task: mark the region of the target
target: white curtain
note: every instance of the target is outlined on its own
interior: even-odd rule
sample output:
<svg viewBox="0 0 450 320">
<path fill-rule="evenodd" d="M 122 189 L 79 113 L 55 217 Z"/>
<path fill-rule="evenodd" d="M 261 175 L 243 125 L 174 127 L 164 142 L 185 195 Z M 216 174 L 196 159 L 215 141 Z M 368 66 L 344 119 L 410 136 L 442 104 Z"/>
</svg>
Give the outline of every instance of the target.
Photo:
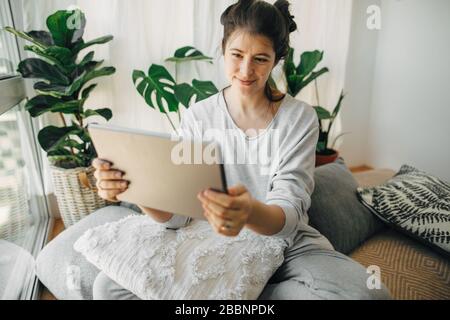
<svg viewBox="0 0 450 320">
<path fill-rule="evenodd" d="M 85 105 L 90 108 L 109 107 L 114 111 L 111 123 L 128 127 L 170 132 L 171 127 L 165 116 L 147 106 L 132 84 L 131 74 L 135 68 L 146 72 L 152 63 L 163 64 L 175 75 L 174 65 L 162 61 L 172 55 L 177 48 L 187 45 L 193 45 L 205 54 L 214 57 L 214 65 L 199 62 L 194 65 L 180 67 L 177 71 L 177 81 L 189 81 L 194 77 L 201 80 L 212 80 L 219 89 L 227 84 L 223 72 L 223 60 L 220 47 L 223 28 L 220 22 L 220 14 L 235 0 L 136 0 L 132 1 L 118 0 L 21 0 L 23 5 L 25 30 L 38 29 L 45 29 L 45 19 L 52 12 L 58 9 L 66 9 L 71 5 L 77 5 L 85 12 L 87 23 L 84 38 L 88 40 L 111 33 L 115 39 L 108 44 L 95 47 L 96 59 L 105 59 L 105 65 L 113 65 L 117 70 L 114 76 L 98 79 L 99 85 Z M 292 0 L 291 11 L 300 29 L 291 35 L 291 45 L 295 50 L 295 62 L 298 63 L 301 51 L 320 49 L 325 51 L 324 59 L 321 65 L 329 68 L 330 72 L 319 79 L 319 93 L 321 106 L 331 110 L 336 103 L 344 83 L 351 20 L 352 0 Z M 315 106 L 316 100 L 312 84 L 297 97 Z M 177 125 L 178 117 L 173 113 L 170 118 Z"/>
</svg>

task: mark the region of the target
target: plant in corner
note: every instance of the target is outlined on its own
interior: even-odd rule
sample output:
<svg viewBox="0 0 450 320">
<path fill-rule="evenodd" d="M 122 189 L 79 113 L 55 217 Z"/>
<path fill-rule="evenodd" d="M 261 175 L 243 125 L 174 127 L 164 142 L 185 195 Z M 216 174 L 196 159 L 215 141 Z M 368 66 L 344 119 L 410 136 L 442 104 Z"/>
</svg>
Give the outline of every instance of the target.
<svg viewBox="0 0 450 320">
<path fill-rule="evenodd" d="M 68 11 L 64 10 L 57 11 L 49 16 L 46 21 L 48 31 L 35 31 L 23 32 L 10 27 L 4 29 L 29 42 L 24 49 L 38 56 L 25 59 L 19 63 L 18 70 L 24 78 L 39 79 L 34 85 L 37 95 L 27 101 L 25 108 L 32 117 L 37 117 L 49 112 L 59 114 L 63 123 L 62 127 L 50 125 L 41 129 L 38 135 L 39 145 L 46 151 L 52 170 L 52 178 L 61 213 L 66 227 L 70 226 L 84 216 L 98 208 L 103 206 L 107 203 L 97 195 L 96 190 L 91 186 L 95 184 L 91 162 L 97 155 L 87 130 L 87 118 L 94 116 L 99 116 L 109 120 L 112 116 L 111 110 L 107 108 L 85 110 L 84 105 L 90 94 L 97 84 L 87 84 L 95 78 L 112 75 L 115 71 L 115 67 L 101 67 L 103 61 L 94 61 L 94 51 L 90 51 L 80 59 L 77 59 L 81 51 L 94 45 L 107 43 L 114 38 L 109 35 L 85 42 L 83 37 L 86 20 L 83 12 L 77 9 Z M 65 117 L 71 118 L 68 124 Z"/>
<path fill-rule="evenodd" d="M 318 117 L 320 130 L 319 137 L 316 147 L 316 166 L 332 162 L 338 157 L 338 152 L 332 149 L 334 144 L 329 148 L 328 146 L 329 134 L 333 123 L 339 112 L 344 95 L 342 91 L 339 100 L 332 113 L 320 106 L 317 83 L 317 79 L 322 75 L 328 72 L 328 68 L 324 67 L 317 71 L 314 71 L 323 58 L 323 51 L 312 51 L 302 52 L 299 64 L 296 66 L 293 60 L 294 53 L 294 49 L 290 48 L 287 56 L 284 62 L 283 69 L 287 87 L 287 92 L 294 97 L 298 95 L 300 91 L 314 81 L 317 104 L 314 108 Z M 336 137 L 335 141 L 341 136 L 346 133 L 342 133 Z"/>
<path fill-rule="evenodd" d="M 335 138 L 334 142 L 330 148 L 329 145 L 329 135 L 331 131 L 332 126 L 341 108 L 342 101 L 345 96 L 342 90 L 338 102 L 335 107 L 331 113 L 323 107 L 319 106 L 314 107 L 318 116 L 319 122 L 319 137 L 318 142 L 316 148 L 316 166 L 318 166 L 329 163 L 334 162 L 338 156 L 338 151 L 333 149 L 334 144 L 338 138 L 346 133 L 342 133 Z"/>
</svg>

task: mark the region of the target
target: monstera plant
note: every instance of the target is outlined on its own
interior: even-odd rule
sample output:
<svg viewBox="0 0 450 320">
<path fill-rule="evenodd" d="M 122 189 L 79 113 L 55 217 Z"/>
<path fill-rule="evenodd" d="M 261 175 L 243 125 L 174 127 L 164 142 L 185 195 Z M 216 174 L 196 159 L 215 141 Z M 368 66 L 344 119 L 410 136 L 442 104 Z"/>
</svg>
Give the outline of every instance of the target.
<svg viewBox="0 0 450 320">
<path fill-rule="evenodd" d="M 103 44 L 110 41 L 114 38 L 109 35 L 85 42 L 83 36 L 86 23 L 85 15 L 79 10 L 57 11 L 49 16 L 46 21 L 48 31 L 36 31 L 22 32 L 6 26 L 6 30 L 30 43 L 23 48 L 36 56 L 25 59 L 19 63 L 18 70 L 24 78 L 37 79 L 34 85 L 37 95 L 27 101 L 25 108 L 32 117 L 37 117 L 49 112 L 59 114 L 63 123 L 61 127 L 51 125 L 43 128 L 38 134 L 39 145 L 46 151 L 50 163 L 51 173 L 54 189 L 63 222 L 67 228 L 88 214 L 109 203 L 99 197 L 96 191 L 95 184 L 94 169 L 91 165 L 91 161 L 97 154 L 86 127 L 88 118 L 92 116 L 99 116 L 109 120 L 112 116 L 111 110 L 107 108 L 89 109 L 84 108 L 86 101 L 97 85 L 91 81 L 100 77 L 112 75 L 115 71 L 115 67 L 102 67 L 103 61 L 94 61 L 94 51 L 89 51 L 80 58 L 81 51 L 94 45 Z M 65 115 L 70 122 L 66 122 Z"/>
<path fill-rule="evenodd" d="M 108 120 L 113 116 L 109 108 L 91 109 L 84 110 L 85 103 L 96 84 L 90 82 L 99 77 L 111 75 L 115 72 L 115 67 L 101 67 L 103 61 L 94 61 L 94 51 L 87 52 L 82 58 L 78 59 L 81 51 L 94 45 L 107 43 L 112 40 L 113 36 L 105 36 L 86 42 L 82 39 L 86 22 L 84 14 L 79 10 L 66 11 L 62 10 L 54 13 L 47 18 L 46 23 L 49 31 L 36 31 L 22 32 L 10 27 L 4 28 L 8 31 L 30 43 L 24 46 L 25 50 L 38 56 L 25 59 L 19 63 L 18 70 L 24 78 L 37 79 L 34 85 L 37 95 L 28 101 L 25 107 L 32 117 L 37 117 L 48 112 L 60 113 L 64 127 L 48 126 L 42 129 L 38 134 L 39 145 L 47 152 L 48 160 L 57 167 L 65 168 L 88 167 L 92 159 L 97 156 L 86 128 L 86 118 L 93 116 L 100 116 Z M 66 123 L 63 113 L 70 117 L 70 123 Z"/>
<path fill-rule="evenodd" d="M 146 74 L 143 70 L 133 70 L 132 78 L 138 92 L 145 100 L 148 106 L 165 114 L 175 132 L 176 128 L 168 114 L 169 113 L 177 113 L 180 118 L 180 104 L 188 109 L 192 101 L 198 102 L 218 92 L 218 90 L 213 82 L 193 79 L 191 84 L 185 83 L 178 84 L 174 78 L 166 68 L 162 65 L 152 64 Z M 194 61 L 200 61 L 212 63 L 212 58 L 205 56 L 203 53 L 191 46 L 185 46 L 175 51 L 174 56 L 166 59 L 165 62 L 174 62 L 176 71 L 178 64 Z"/>
</svg>

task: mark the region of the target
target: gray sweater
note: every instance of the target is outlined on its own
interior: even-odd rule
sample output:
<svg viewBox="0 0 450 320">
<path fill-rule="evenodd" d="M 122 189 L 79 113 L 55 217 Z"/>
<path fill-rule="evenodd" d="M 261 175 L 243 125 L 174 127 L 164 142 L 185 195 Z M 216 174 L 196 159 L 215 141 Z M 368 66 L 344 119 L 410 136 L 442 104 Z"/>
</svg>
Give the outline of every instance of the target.
<svg viewBox="0 0 450 320">
<path fill-rule="evenodd" d="M 215 140 L 220 146 L 228 187 L 239 183 L 245 185 L 254 198 L 264 203 L 281 207 L 286 215 L 285 224 L 281 231 L 273 236 L 284 238 L 291 250 L 304 250 L 311 246 L 318 246 L 324 248 L 332 248 L 331 243 L 316 230 L 308 225 L 308 211 L 314 186 L 315 151 L 319 132 L 319 126 L 317 117 L 313 108 L 305 103 L 294 99 L 291 95 L 286 95 L 276 115 L 266 129 L 255 132 L 243 132 L 234 122 L 228 110 L 222 91 L 193 105 L 183 112 L 181 126 L 181 135 L 204 140 Z M 177 228 L 185 225 L 190 221 L 186 217 L 175 215 L 165 224 L 171 228 Z"/>
</svg>

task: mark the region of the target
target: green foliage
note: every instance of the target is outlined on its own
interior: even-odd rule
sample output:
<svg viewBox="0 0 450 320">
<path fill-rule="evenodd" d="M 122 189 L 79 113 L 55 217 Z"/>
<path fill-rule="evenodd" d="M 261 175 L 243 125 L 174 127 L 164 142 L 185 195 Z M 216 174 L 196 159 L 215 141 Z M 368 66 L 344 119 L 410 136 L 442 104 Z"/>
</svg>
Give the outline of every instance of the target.
<svg viewBox="0 0 450 320">
<path fill-rule="evenodd" d="M 319 139 L 317 144 L 316 151 L 319 154 L 326 154 L 330 152 L 328 148 L 329 133 L 334 122 L 341 108 L 342 102 L 345 96 L 342 90 L 338 102 L 332 112 L 332 113 L 320 106 L 315 106 L 314 108 L 318 117 L 320 126 Z M 325 121 L 328 121 L 328 126 L 325 125 Z"/>
<path fill-rule="evenodd" d="M 38 134 L 39 145 L 46 151 L 51 164 L 65 168 L 86 167 L 90 165 L 91 160 L 97 156 L 86 128 L 85 119 L 92 116 L 100 116 L 110 121 L 113 112 L 107 108 L 83 110 L 85 102 L 96 85 L 87 83 L 97 78 L 112 75 L 115 71 L 115 67 L 101 67 L 103 61 L 94 61 L 94 51 L 89 51 L 78 63 L 78 56 L 80 51 L 93 45 L 108 43 L 114 38 L 110 34 L 84 43 L 83 37 L 86 21 L 84 13 L 78 9 L 69 11 L 61 10 L 54 13 L 47 18 L 46 22 L 48 31 L 35 31 L 25 32 L 16 30 L 10 27 L 4 29 L 32 44 L 24 45 L 24 49 L 33 53 L 40 58 L 27 58 L 19 63 L 18 70 L 24 78 L 40 80 L 33 85 L 38 95 L 28 100 L 25 107 L 32 117 L 37 117 L 48 112 L 71 115 L 71 124 L 62 127 L 48 126 L 42 129 Z"/>
<path fill-rule="evenodd" d="M 323 52 L 317 51 L 306 52 L 302 53 L 299 64 L 296 67 L 293 59 L 294 55 L 294 49 L 290 48 L 287 56 L 284 62 L 283 69 L 287 84 L 287 92 L 294 97 L 304 88 L 319 77 L 329 71 L 326 67 L 322 68 L 318 71 L 314 71 L 323 58 Z"/>
<path fill-rule="evenodd" d="M 306 87 L 321 76 L 329 71 L 329 69 L 325 67 L 315 71 L 318 65 L 323 59 L 324 52 L 319 50 L 303 52 L 300 57 L 300 63 L 296 66 L 294 62 L 294 49 L 290 48 L 283 65 L 283 70 L 287 85 L 287 92 L 294 97 L 296 96 Z M 344 95 L 342 91 L 339 100 L 332 113 L 320 106 L 315 106 L 314 108 L 319 120 L 320 128 L 319 139 L 316 148 L 316 152 L 319 154 L 327 154 L 331 151 L 328 147 L 329 132 L 330 132 L 332 125 L 340 110 Z M 328 121 L 328 126 L 324 125 Z"/>
<path fill-rule="evenodd" d="M 165 67 L 157 64 L 152 64 L 147 73 L 140 70 L 134 70 L 132 74 L 132 80 L 138 92 L 144 99 L 148 106 L 161 112 L 166 115 L 171 124 L 174 132 L 176 129 L 167 113 L 175 112 L 179 114 L 179 108 L 180 104 L 189 109 L 191 101 L 198 102 L 218 92 L 218 90 L 212 81 L 200 81 L 196 79 L 192 79 L 192 84 L 184 83 L 177 84 L 175 79 Z M 202 61 L 212 63 L 212 58 L 206 56 L 201 52 L 193 47 L 189 46 L 185 46 L 176 50 L 173 57 L 168 58 L 164 61 L 174 62 L 176 64 L 197 61 Z"/>
</svg>

